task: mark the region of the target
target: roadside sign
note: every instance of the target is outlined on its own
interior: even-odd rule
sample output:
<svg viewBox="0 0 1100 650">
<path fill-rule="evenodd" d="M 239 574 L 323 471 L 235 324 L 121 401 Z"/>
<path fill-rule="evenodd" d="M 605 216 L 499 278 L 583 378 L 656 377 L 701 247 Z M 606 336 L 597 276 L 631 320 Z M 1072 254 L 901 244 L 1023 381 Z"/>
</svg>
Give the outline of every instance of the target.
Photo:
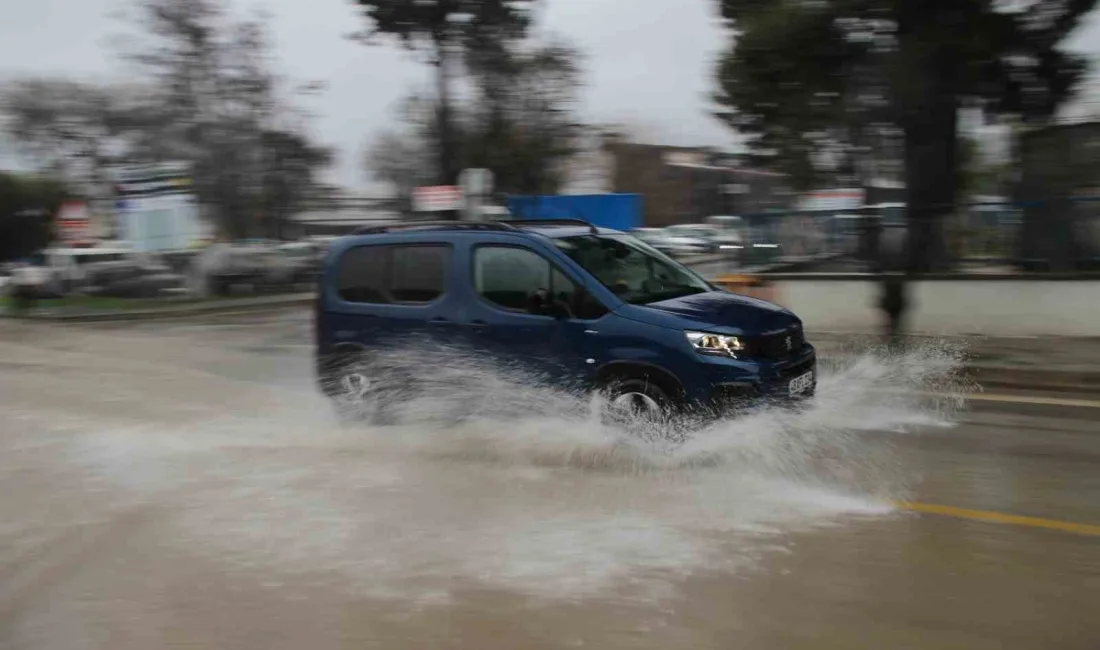
<svg viewBox="0 0 1100 650">
<path fill-rule="evenodd" d="M 62 204 L 56 218 L 58 239 L 71 244 L 91 242 L 92 238 L 90 214 L 86 202 L 71 201 Z"/>
<path fill-rule="evenodd" d="M 134 249 L 141 252 L 191 249 L 203 239 L 207 228 L 200 217 L 200 211 L 195 198 L 190 164 L 181 162 L 160 163 L 114 168 L 117 232 L 122 240 L 130 242 Z"/>
<path fill-rule="evenodd" d="M 697 151 L 674 151 L 664 154 L 663 158 L 666 165 L 673 166 L 699 167 L 706 166 L 707 161 L 704 153 Z"/>
<path fill-rule="evenodd" d="M 865 191 L 857 188 L 839 188 L 814 191 L 803 196 L 801 203 L 801 209 L 815 211 L 831 210 L 836 211 L 853 210 L 862 207 L 865 200 Z"/>
<path fill-rule="evenodd" d="M 461 188 L 457 186 L 429 186 L 414 189 L 412 197 L 413 210 L 417 212 L 431 212 L 460 210 L 463 206 L 463 196 Z"/>
<path fill-rule="evenodd" d="M 460 187 L 465 195 L 486 195 L 492 193 L 493 183 L 493 175 L 491 171 L 487 169 L 475 168 L 467 168 L 460 173 Z"/>
<path fill-rule="evenodd" d="M 467 168 L 461 172 L 459 182 L 463 198 L 464 220 L 481 221 L 484 215 L 484 209 L 488 196 L 492 192 L 493 182 L 493 175 L 490 170 L 479 168 Z"/>
</svg>

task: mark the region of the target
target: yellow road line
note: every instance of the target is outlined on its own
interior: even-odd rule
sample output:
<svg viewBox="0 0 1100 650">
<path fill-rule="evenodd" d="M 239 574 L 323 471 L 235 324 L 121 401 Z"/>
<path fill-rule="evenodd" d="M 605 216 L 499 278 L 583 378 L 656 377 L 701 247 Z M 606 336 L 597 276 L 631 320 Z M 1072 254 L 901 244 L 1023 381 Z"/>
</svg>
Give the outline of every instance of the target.
<svg viewBox="0 0 1100 650">
<path fill-rule="evenodd" d="M 1100 525 L 1096 525 L 1026 516 L 989 511 L 968 509 L 951 506 L 916 502 L 895 502 L 895 506 L 901 509 L 919 513 L 994 523 L 1046 529 L 1092 536 L 1100 536 Z"/>
</svg>

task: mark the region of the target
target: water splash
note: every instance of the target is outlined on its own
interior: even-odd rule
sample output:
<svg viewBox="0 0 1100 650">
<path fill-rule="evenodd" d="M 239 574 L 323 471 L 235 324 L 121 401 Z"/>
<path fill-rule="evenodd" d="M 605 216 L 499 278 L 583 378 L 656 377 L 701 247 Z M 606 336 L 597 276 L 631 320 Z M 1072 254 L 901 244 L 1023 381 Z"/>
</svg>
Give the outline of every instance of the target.
<svg viewBox="0 0 1100 650">
<path fill-rule="evenodd" d="M 977 386 L 964 374 L 966 347 L 942 341 L 899 350 L 880 347 L 846 349 L 844 355 L 822 364 L 816 398 L 796 405 L 763 402 L 733 417 L 717 420 L 683 416 L 656 423 L 638 418 L 618 417 L 613 425 L 601 416 L 606 405 L 601 395 L 588 396 L 556 387 L 552 381 L 456 348 L 407 347 L 385 353 L 359 365 L 360 371 L 384 385 L 396 379 L 399 388 L 379 391 L 355 402 L 353 410 L 359 421 L 383 421 L 396 429 L 385 437 L 438 454 L 456 454 L 479 459 L 556 464 L 587 468 L 614 468 L 628 472 L 706 467 L 735 463 L 782 474 L 803 473 L 805 462 L 822 453 L 833 455 L 852 445 L 860 434 L 870 431 L 907 432 L 919 427 L 949 426 Z M 378 430 L 366 425 L 364 434 Z"/>
<path fill-rule="evenodd" d="M 162 545 L 277 585 L 314 586 L 349 595 L 431 604 L 469 587 L 505 590 L 543 598 L 667 598 L 677 580 L 700 571 L 736 571 L 776 546 L 774 535 L 889 512 L 888 499 L 904 487 L 906 473 L 883 443 L 883 437 L 949 423 L 972 387 L 960 375 L 961 351 L 933 345 L 891 354 L 867 350 L 824 368 L 815 400 L 797 409 L 763 405 L 731 420 L 674 422 L 656 428 L 641 422 L 611 426 L 600 417 L 599 400 L 547 387 L 544 379 L 453 351 L 430 350 L 432 365 L 408 363 L 429 351 L 395 350 L 372 369 L 414 374 L 418 390 L 393 394 L 385 424 L 339 425 L 324 402 L 312 395 L 291 394 L 252 417 L 213 417 L 172 426 L 118 425 L 87 419 L 67 422 L 47 438 L 53 448 L 24 451 L 25 468 L 81 494 L 96 490 L 81 515 L 98 523 L 139 507 L 156 514 L 152 545 Z M 46 426 L 53 414 L 33 413 L 24 426 Z M 31 535 L 27 526 L 11 534 Z"/>
</svg>

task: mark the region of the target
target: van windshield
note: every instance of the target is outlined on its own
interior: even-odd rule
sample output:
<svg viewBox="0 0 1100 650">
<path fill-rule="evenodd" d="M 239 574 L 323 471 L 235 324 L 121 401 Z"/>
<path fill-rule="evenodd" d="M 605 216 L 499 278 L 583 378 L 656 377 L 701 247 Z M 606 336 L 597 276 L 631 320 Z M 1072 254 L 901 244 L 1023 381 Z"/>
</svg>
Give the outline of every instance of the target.
<svg viewBox="0 0 1100 650">
<path fill-rule="evenodd" d="M 647 304 L 684 296 L 708 292 L 714 290 L 707 282 L 680 264 L 635 238 L 624 235 L 585 235 L 555 239 L 556 245 L 600 282 L 626 302 L 633 304 Z"/>
</svg>

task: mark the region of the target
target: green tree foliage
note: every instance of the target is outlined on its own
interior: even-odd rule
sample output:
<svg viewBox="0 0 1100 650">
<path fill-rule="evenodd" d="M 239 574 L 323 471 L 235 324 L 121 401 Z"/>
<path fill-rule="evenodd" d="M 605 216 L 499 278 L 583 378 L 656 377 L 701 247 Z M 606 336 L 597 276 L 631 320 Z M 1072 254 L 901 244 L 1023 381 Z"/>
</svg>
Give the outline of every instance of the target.
<svg viewBox="0 0 1100 650">
<path fill-rule="evenodd" d="M 942 260 L 941 222 L 959 196 L 961 172 L 958 156 L 958 114 L 968 106 L 992 114 L 1014 114 L 1029 122 L 1047 120 L 1070 95 L 1086 69 L 1086 60 L 1059 47 L 1097 0 L 1037 0 L 1030 2 L 979 0 L 717 0 L 722 15 L 734 32 L 733 44 L 720 60 L 717 74 L 720 117 L 747 137 L 749 147 L 759 159 L 791 174 L 802 188 L 816 184 L 823 169 L 844 160 L 872 158 L 892 137 L 901 140 L 910 227 L 910 264 L 923 269 Z"/>
<path fill-rule="evenodd" d="M 276 129 L 264 131 L 261 135 L 262 159 L 261 163 L 260 212 L 263 218 L 264 234 L 269 238 L 282 239 L 284 226 L 291 215 L 310 198 L 311 192 L 319 181 L 317 171 L 331 165 L 331 152 L 317 146 L 301 133 Z"/>
<path fill-rule="evenodd" d="M 525 194 L 556 193 L 565 182 L 567 164 L 575 153 L 580 130 L 574 112 L 580 75 L 577 50 L 561 42 L 529 47 L 517 46 L 473 67 L 473 76 L 477 92 L 474 104 L 465 116 L 464 148 L 467 166 L 487 168 L 493 171 L 497 190 L 506 193 Z"/>
<path fill-rule="evenodd" d="M 264 14 L 242 21 L 228 20 L 217 0 L 139 0 L 135 21 L 145 38 L 132 46 L 128 54 L 147 78 L 153 100 L 147 105 L 146 124 L 135 147 L 135 155 L 150 159 L 181 159 L 194 163 L 195 185 L 200 201 L 211 210 L 224 233 L 236 237 L 272 235 L 280 231 L 280 222 L 299 208 L 320 171 L 331 162 L 331 152 L 310 141 L 295 110 L 287 104 L 280 91 L 283 81 L 275 72 Z"/>
<path fill-rule="evenodd" d="M 395 128 L 388 129 L 376 135 L 368 145 L 364 161 L 366 169 L 374 179 L 388 184 L 395 192 L 399 210 L 403 213 L 410 213 L 412 208 L 412 193 L 418 187 L 431 184 L 438 179 L 432 171 L 436 159 L 438 123 L 436 119 L 436 104 L 432 99 L 413 94 L 400 105 L 398 122 Z"/>
<path fill-rule="evenodd" d="M 579 83 L 579 56 L 574 48 L 561 42 L 539 43 L 518 40 L 504 43 L 494 56 L 471 59 L 469 68 L 472 97 L 462 105 L 454 107 L 454 137 L 461 149 L 460 167 L 487 168 L 493 172 L 496 192 L 517 194 L 554 193 L 563 185 L 583 131 L 574 114 Z M 401 128 L 380 133 L 368 148 L 365 164 L 374 177 L 392 185 L 405 206 L 414 187 L 433 181 L 431 173 L 425 173 L 441 141 L 438 116 L 440 107 L 436 98 L 416 94 L 401 105 Z"/>
<path fill-rule="evenodd" d="M 61 182 L 48 178 L 0 172 L 0 263 L 35 253 L 48 245 L 52 238 L 52 226 L 53 218 L 61 204 L 70 194 Z"/>
<path fill-rule="evenodd" d="M 535 0 L 355 0 L 368 23 L 367 29 L 359 35 L 367 42 L 372 42 L 380 36 L 394 37 L 410 49 L 427 54 L 430 63 L 435 67 L 437 111 L 435 117 L 437 124 L 436 169 L 438 182 L 448 184 L 455 182 L 461 169 L 461 137 L 458 132 L 450 83 L 461 71 L 461 67 L 468 58 L 485 58 L 503 52 L 509 42 L 522 37 L 531 22 L 530 7 Z"/>
<path fill-rule="evenodd" d="M 118 141 L 134 124 L 129 107 L 135 88 L 119 85 L 98 85 L 63 79 L 19 79 L 9 84 L 0 101 L 0 107 L 7 119 L 7 130 L 20 152 L 35 162 L 38 169 L 55 177 L 63 179 L 93 196 L 97 190 L 105 191 L 109 185 L 108 167 L 114 162 Z"/>
<path fill-rule="evenodd" d="M 131 83 L 100 85 L 60 79 L 26 79 L 13 83 L 0 102 L 9 135 L 33 168 L 64 179 L 92 199 L 110 199 L 112 165 L 183 160 L 192 164 L 198 201 L 224 234 L 235 237 L 269 235 L 281 231 L 281 222 L 302 207 L 321 171 L 331 163 L 331 152 L 309 139 L 303 114 L 286 98 L 285 81 L 275 72 L 264 14 L 244 20 L 231 20 L 224 12 L 220 0 L 135 0 L 131 17 L 135 34 L 126 44 L 124 57 L 137 67 Z"/>
</svg>

